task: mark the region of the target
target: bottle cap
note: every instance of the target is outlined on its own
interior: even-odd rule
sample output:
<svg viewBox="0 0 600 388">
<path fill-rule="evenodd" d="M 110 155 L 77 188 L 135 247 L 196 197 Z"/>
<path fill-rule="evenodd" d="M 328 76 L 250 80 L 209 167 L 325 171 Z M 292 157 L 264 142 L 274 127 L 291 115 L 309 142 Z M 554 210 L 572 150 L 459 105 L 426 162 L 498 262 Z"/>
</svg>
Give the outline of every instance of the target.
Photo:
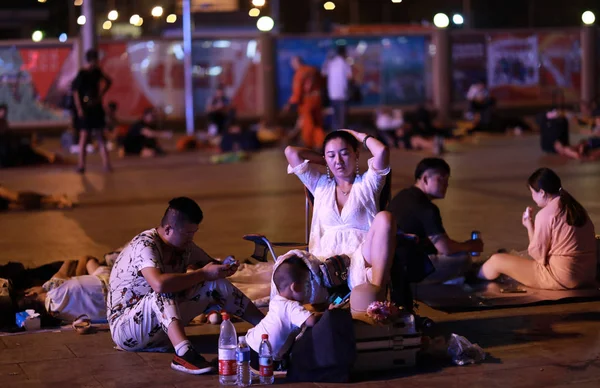
<svg viewBox="0 0 600 388">
<path fill-rule="evenodd" d="M 268 339 L 268 334 L 262 334 L 262 337 L 261 337 L 263 340 Z"/>
<path fill-rule="evenodd" d="M 245 342 L 246 338 L 245 336 L 239 336 L 238 338 L 238 342 Z"/>
<path fill-rule="evenodd" d="M 225 320 L 230 320 L 230 317 L 228 313 L 226 312 L 222 312 L 221 315 L 222 315 L 222 319 Z"/>
</svg>

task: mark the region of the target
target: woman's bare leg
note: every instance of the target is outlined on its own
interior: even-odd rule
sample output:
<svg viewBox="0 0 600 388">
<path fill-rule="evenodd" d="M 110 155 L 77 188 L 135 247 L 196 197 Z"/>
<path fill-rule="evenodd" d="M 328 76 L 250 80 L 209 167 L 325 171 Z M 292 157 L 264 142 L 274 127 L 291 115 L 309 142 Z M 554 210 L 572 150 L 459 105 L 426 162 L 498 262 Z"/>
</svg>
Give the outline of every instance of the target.
<svg viewBox="0 0 600 388">
<path fill-rule="evenodd" d="M 538 264 L 532 259 L 504 253 L 499 253 L 491 256 L 483 265 L 480 269 L 478 275 L 479 279 L 492 280 L 496 280 L 502 273 L 527 286 L 534 286 L 537 284 L 536 273 Z"/>
<path fill-rule="evenodd" d="M 395 252 L 396 236 L 396 225 L 391 213 L 387 211 L 382 211 L 377 214 L 373 221 L 362 248 L 363 257 L 372 269 L 372 283 L 384 289 L 390 279 L 390 272 Z"/>
</svg>

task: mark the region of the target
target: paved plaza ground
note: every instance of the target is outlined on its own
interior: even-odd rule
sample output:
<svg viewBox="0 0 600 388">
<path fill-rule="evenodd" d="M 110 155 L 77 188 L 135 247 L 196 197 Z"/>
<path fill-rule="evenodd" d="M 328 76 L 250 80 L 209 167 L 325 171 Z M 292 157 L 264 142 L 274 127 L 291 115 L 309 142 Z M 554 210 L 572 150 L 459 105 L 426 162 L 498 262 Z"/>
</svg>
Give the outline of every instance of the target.
<svg viewBox="0 0 600 388">
<path fill-rule="evenodd" d="M 247 233 L 263 233 L 275 240 L 300 241 L 304 240 L 304 199 L 299 180 L 286 174 L 286 164 L 282 151 L 273 149 L 256 154 L 248 162 L 222 165 L 208 165 L 208 155 L 203 153 L 179 154 L 152 160 L 116 159 L 114 174 L 103 174 L 97 155 L 92 155 L 87 175 L 80 176 L 70 167 L 52 167 L 0 170 L 0 182 L 11 189 L 66 193 L 79 200 L 79 206 L 69 211 L 15 212 L 0 215 L 0 265 L 10 260 L 35 265 L 87 255 L 101 255 L 124 244 L 140 231 L 157 225 L 170 198 L 183 195 L 195 198 L 204 211 L 205 217 L 195 241 L 217 258 L 232 254 L 239 258 L 248 257 L 253 246 L 240 238 Z M 447 364 L 425 365 L 414 370 L 374 376 L 378 381 L 356 385 L 419 387 L 600 387 L 600 301 L 470 313 L 446 314 L 421 305 L 420 313 L 435 320 L 441 333 L 458 333 L 481 345 L 490 354 L 485 363 L 466 367 L 458 367 Z M 522 137 L 490 137 L 451 147 L 445 158 L 453 169 L 447 199 L 438 202 L 447 231 L 454 239 L 469 239 L 471 229 L 481 230 L 485 244 L 485 257 L 499 248 L 525 249 L 528 237 L 520 221 L 525 206 L 534 206 L 526 186 L 526 178 L 538 167 L 547 166 L 556 170 L 563 179 L 563 187 L 570 192 L 588 209 L 595 224 L 600 229 L 600 163 L 582 163 L 540 154 L 537 136 Z M 169 369 L 170 354 L 125 353 L 114 350 L 109 333 L 104 331 L 81 337 L 71 331 L 63 331 L 0 337 L 0 387 L 76 386 L 95 387 L 205 387 L 218 385 L 217 376 L 189 376 Z M 393 193 L 412 183 L 413 169 L 424 154 L 392 151 Z M 209 355 L 216 353 L 217 326 L 203 325 L 189 328 L 196 344 Z M 240 324 L 238 329 L 243 331 L 247 326 Z"/>
</svg>

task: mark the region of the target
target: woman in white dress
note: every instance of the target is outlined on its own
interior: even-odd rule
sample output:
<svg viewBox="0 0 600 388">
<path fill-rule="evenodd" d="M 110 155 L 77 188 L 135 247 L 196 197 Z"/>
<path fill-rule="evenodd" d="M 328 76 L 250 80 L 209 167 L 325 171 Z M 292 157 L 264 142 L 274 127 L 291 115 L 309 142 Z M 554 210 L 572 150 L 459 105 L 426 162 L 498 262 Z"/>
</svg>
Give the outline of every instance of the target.
<svg viewBox="0 0 600 388">
<path fill-rule="evenodd" d="M 308 149 L 287 146 L 285 153 L 288 163 L 288 173 L 296 175 L 314 196 L 313 215 L 309 243 L 309 251 L 320 260 L 324 260 L 331 256 L 345 254 L 351 258 L 349 281 L 350 288 L 369 282 L 381 288 L 382 294 L 389 281 L 391 264 L 394 257 L 396 229 L 391 213 L 384 211 L 378 212 L 378 200 L 385 183 L 386 175 L 390 172 L 388 147 L 370 135 L 349 130 L 340 130 L 329 133 L 325 139 L 323 147 L 323 155 Z M 359 168 L 359 147 L 361 143 L 374 156 L 368 160 L 368 170 L 361 174 Z"/>
</svg>

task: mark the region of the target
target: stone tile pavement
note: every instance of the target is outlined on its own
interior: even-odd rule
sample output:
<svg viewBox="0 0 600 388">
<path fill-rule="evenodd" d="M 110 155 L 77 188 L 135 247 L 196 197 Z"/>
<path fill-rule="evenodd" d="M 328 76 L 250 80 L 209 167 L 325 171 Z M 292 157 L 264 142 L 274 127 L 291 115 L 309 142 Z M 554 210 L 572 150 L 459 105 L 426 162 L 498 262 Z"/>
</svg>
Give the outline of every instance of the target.
<svg viewBox="0 0 600 388">
<path fill-rule="evenodd" d="M 284 158 L 280 150 L 269 150 L 253 156 L 249 162 L 227 165 L 209 165 L 205 153 L 171 155 L 157 160 L 116 160 L 114 174 L 103 174 L 96 155 L 90 159 L 89 173 L 82 177 L 66 167 L 52 167 L 0 170 L 0 183 L 14 189 L 66 193 L 80 200 L 80 206 L 70 211 L 20 212 L 0 214 L 0 264 L 12 259 L 34 265 L 89 254 L 99 256 L 125 243 L 137 233 L 158 223 L 168 200 L 174 196 L 187 195 L 197 200 L 205 212 L 205 218 L 195 241 L 216 257 L 232 254 L 242 258 L 249 255 L 252 245 L 240 238 L 245 233 L 263 233 L 275 240 L 304 240 L 303 192 L 296 178 L 286 175 Z M 600 301 L 470 313 L 447 314 L 422 306 L 420 313 L 436 320 L 440 333 L 455 332 L 481 344 L 490 355 L 484 364 L 462 367 L 439 364 L 423 366 L 415 370 L 370 376 L 378 381 L 354 384 L 358 386 L 447 387 L 600 387 L 600 330 Z M 548 166 L 556 170 L 563 179 L 563 186 L 587 207 L 595 224 L 600 226 L 600 163 L 587 164 L 541 155 L 537 137 L 483 137 L 474 142 L 453 146 L 445 157 L 453 169 L 448 197 L 439 203 L 447 232 L 456 239 L 468 239 L 472 228 L 482 230 L 487 255 L 500 247 L 522 249 L 526 248 L 527 236 L 519 221 L 523 209 L 532 204 L 525 181 L 536 167 Z M 0 337 L 0 387 L 186 387 L 219 385 L 216 376 L 189 376 L 169 370 L 169 354 L 123 353 L 113 349 L 109 333 L 102 331 L 84 337 L 67 331 Z M 393 192 L 411 183 L 414 166 L 425 155 L 393 151 Z M 187 328 L 198 346 L 209 355 L 216 352 L 217 327 L 204 325 Z M 243 332 L 248 326 L 238 323 L 238 330 Z"/>
</svg>

